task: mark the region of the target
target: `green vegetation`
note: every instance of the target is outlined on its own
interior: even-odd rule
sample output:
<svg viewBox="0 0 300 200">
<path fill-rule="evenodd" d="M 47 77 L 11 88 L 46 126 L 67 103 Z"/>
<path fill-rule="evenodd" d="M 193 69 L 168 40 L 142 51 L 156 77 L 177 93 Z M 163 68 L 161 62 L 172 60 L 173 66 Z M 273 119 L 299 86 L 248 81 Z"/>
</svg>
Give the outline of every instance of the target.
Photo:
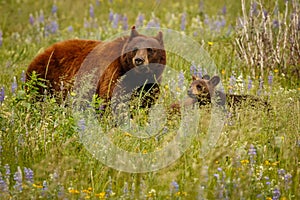
<svg viewBox="0 0 300 200">
<path fill-rule="evenodd" d="M 300 6 L 297 1 L 263 2 L 210 1 L 139 1 L 112 0 L 108 1 L 61 1 L 5 0 L 0 2 L 0 154 L 0 199 L 187 199 L 300 199 L 300 133 Z M 259 95 L 270 102 L 272 109 L 269 113 L 246 105 L 225 120 L 225 124 L 217 143 L 203 159 L 200 154 L 202 147 L 206 145 L 203 139 L 209 132 L 209 124 L 216 119 L 211 119 L 211 108 L 203 108 L 199 110 L 200 121 L 196 136 L 181 157 L 169 166 L 154 172 L 142 173 L 132 173 L 122 172 L 107 166 L 95 158 L 82 143 L 80 132 L 86 128 L 87 121 L 78 120 L 73 108 L 75 94 L 71 93 L 68 100 L 58 100 L 46 95 L 40 97 L 34 83 L 43 84 L 34 76 L 30 82 L 24 82 L 24 72 L 32 59 L 45 48 L 55 42 L 73 38 L 80 38 L 104 40 L 128 29 L 134 24 L 138 27 L 159 27 L 175 30 L 192 38 L 208 53 L 216 66 L 216 71 L 220 76 L 226 92 L 231 93 Z M 178 118 L 171 118 L 160 137 L 140 138 L 128 131 L 124 132 L 110 122 L 110 115 L 100 118 L 101 126 L 115 145 L 127 150 L 144 154 L 162 148 L 174 138 L 174 133 L 178 127 Z M 169 52 L 168 57 L 168 65 L 181 72 L 176 85 L 180 86 L 180 80 L 191 81 L 191 74 L 200 73 L 199 67 Z M 169 86 L 164 84 L 163 93 L 166 97 L 163 105 L 168 106 L 176 101 L 169 92 Z M 147 115 L 145 111 L 137 111 L 136 125 L 147 126 Z M 161 115 L 156 118 L 163 120 Z"/>
</svg>

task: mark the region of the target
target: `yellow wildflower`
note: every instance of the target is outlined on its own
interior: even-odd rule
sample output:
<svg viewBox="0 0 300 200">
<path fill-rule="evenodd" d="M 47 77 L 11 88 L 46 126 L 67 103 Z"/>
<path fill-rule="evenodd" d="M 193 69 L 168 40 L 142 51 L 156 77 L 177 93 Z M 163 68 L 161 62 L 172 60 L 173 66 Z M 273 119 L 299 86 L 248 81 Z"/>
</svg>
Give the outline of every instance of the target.
<svg viewBox="0 0 300 200">
<path fill-rule="evenodd" d="M 90 194 L 92 192 L 89 190 L 83 189 L 85 190 L 82 190 L 83 193 Z"/>
<path fill-rule="evenodd" d="M 272 200 L 272 198 L 271 197 L 267 197 L 266 200 Z"/>
<path fill-rule="evenodd" d="M 178 192 L 174 195 L 179 196 L 186 196 L 188 194 L 185 192 L 179 192 L 181 191 Z"/>
<path fill-rule="evenodd" d="M 74 92 L 70 92 L 70 95 L 74 97 L 75 95 L 76 97 L 76 93 Z"/>
<path fill-rule="evenodd" d="M 217 160 L 214 162 L 217 164 L 219 164 L 219 161 Z"/>
<path fill-rule="evenodd" d="M 270 165 L 270 161 L 267 160 L 263 163 L 267 166 Z"/>
<path fill-rule="evenodd" d="M 274 162 L 272 164 L 273 166 L 277 166 L 279 163 L 279 161 Z"/>
<path fill-rule="evenodd" d="M 249 160 L 246 159 L 244 160 L 239 161 L 241 162 L 241 164 L 245 165 L 249 163 Z"/>
<path fill-rule="evenodd" d="M 143 154 L 147 154 L 147 150 L 143 150 L 142 154 L 143 152 Z"/>
<path fill-rule="evenodd" d="M 225 73 L 225 69 L 222 69 L 221 73 L 224 75 Z"/>
<path fill-rule="evenodd" d="M 277 73 L 278 73 L 279 70 L 278 69 L 274 69 L 274 72 Z"/>
<path fill-rule="evenodd" d="M 92 197 L 88 195 L 83 198 L 87 199 L 90 199 Z"/>
<path fill-rule="evenodd" d="M 101 192 L 97 194 L 95 194 L 95 196 L 100 198 L 101 199 L 105 199 L 105 192 Z"/>
<path fill-rule="evenodd" d="M 77 190 L 72 188 L 70 190 L 69 188 L 69 193 L 73 194 L 77 194 L 81 193 Z"/>
<path fill-rule="evenodd" d="M 126 132 L 125 131 L 124 136 L 131 137 L 133 136 L 129 133 L 127 132 Z"/>
<path fill-rule="evenodd" d="M 210 46 L 214 45 L 213 44 L 213 42 L 209 41 L 208 44 Z"/>
<path fill-rule="evenodd" d="M 41 185 L 33 184 L 33 187 L 41 189 L 42 188 L 44 187 Z"/>
</svg>

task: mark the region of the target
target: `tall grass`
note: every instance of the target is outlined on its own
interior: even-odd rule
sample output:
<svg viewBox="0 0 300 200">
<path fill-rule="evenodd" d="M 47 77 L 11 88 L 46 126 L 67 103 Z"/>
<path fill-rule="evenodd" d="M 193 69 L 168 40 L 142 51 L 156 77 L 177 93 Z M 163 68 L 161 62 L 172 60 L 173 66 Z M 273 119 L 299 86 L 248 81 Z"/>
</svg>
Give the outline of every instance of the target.
<svg viewBox="0 0 300 200">
<path fill-rule="evenodd" d="M 26 1 L 1 1 L 0 6 L 1 17 L 0 25 L 0 113 L 0 199 L 174 199 L 299 199 L 300 179 L 299 163 L 300 143 L 300 91 L 299 74 L 299 4 L 294 0 L 276 4 L 265 2 L 243 2 L 228 1 L 221 4 L 217 1 L 206 2 L 200 1 L 179 2 L 175 1 L 124 1 L 120 0 L 104 1 Z M 210 149 L 207 155 L 201 155 L 202 147 L 207 145 L 204 139 L 209 132 L 209 124 L 213 121 L 210 107 L 199 109 L 200 118 L 197 134 L 193 136 L 191 143 L 180 158 L 165 168 L 157 171 L 145 173 L 133 173 L 123 172 L 107 166 L 95 158 L 81 142 L 81 133 L 87 126 L 87 121 L 77 119 L 72 106 L 77 96 L 72 92 L 67 100 L 59 100 L 46 95 L 39 96 L 34 85 L 38 81 L 35 77 L 29 82 L 24 82 L 24 71 L 36 54 L 55 42 L 70 38 L 87 38 L 104 40 L 122 31 L 129 29 L 133 23 L 141 27 L 158 26 L 175 30 L 194 39 L 208 52 L 216 65 L 226 92 L 233 93 L 258 95 L 268 100 L 273 108 L 269 113 L 246 105 L 225 120 L 225 124 L 214 148 Z M 133 152 L 145 154 L 163 147 L 173 139 L 180 120 L 176 118 L 169 121 L 159 134 L 147 139 L 138 138 L 129 131 L 124 131 L 116 127 L 111 127 L 110 115 L 101 119 L 101 128 L 107 128 L 107 135 L 115 145 Z M 170 91 L 171 86 L 179 90 L 187 88 L 188 83 L 181 87 L 182 81 L 189 82 L 192 74 L 204 74 L 207 66 L 197 66 L 169 51 L 168 64 L 178 71 L 180 76 L 166 81 L 162 88 L 165 106 L 176 102 L 178 96 Z M 148 117 L 140 111 L 138 120 L 131 123 L 146 125 Z M 156 116 L 158 121 L 165 120 L 164 116 Z"/>
</svg>

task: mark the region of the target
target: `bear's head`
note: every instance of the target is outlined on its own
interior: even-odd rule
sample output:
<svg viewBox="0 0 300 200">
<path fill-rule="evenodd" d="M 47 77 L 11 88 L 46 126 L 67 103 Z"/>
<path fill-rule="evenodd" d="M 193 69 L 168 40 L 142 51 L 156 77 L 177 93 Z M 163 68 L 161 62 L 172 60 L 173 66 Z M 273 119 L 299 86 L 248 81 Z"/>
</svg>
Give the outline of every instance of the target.
<svg viewBox="0 0 300 200">
<path fill-rule="evenodd" d="M 206 105 L 210 103 L 211 102 L 211 98 L 216 96 L 216 92 L 215 89 L 217 85 L 218 85 L 220 81 L 220 77 L 218 76 L 214 76 L 211 78 L 207 75 L 206 75 L 202 77 L 204 78 L 198 78 L 200 77 L 193 76 L 192 79 L 193 80 L 188 90 L 188 94 L 191 98 L 195 98 L 197 99 L 199 104 L 202 105 Z"/>
<path fill-rule="evenodd" d="M 146 66 L 150 64 L 159 64 L 164 66 L 166 63 L 166 53 L 164 49 L 163 36 L 162 32 L 158 32 L 156 36 L 151 37 L 143 35 L 138 33 L 133 25 L 130 35 L 127 40 L 123 48 L 121 58 L 121 62 L 124 72 L 128 71 L 133 68 L 139 66 Z"/>
</svg>

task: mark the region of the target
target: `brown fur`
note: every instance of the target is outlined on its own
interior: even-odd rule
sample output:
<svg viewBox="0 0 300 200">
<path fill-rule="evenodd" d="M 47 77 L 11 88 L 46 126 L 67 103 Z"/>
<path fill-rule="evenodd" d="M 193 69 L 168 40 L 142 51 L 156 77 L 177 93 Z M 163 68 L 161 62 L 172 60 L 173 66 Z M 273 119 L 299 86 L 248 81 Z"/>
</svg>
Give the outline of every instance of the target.
<svg viewBox="0 0 300 200">
<path fill-rule="evenodd" d="M 90 73 L 96 70 L 94 83 L 96 87 L 96 92 L 100 97 L 108 100 L 112 97 L 112 93 L 119 78 L 127 72 L 138 65 L 136 59 L 141 59 L 145 61 L 141 64 L 156 63 L 164 65 L 166 64 L 166 55 L 163 44 L 162 34 L 160 31 L 157 36 L 151 37 L 139 34 L 133 27 L 129 36 L 124 36 L 116 39 L 110 42 L 103 42 L 91 40 L 69 40 L 57 43 L 49 47 L 42 53 L 37 56 L 30 64 L 27 70 L 26 78 L 28 81 L 34 70 L 40 78 L 46 79 L 51 90 L 49 91 L 53 94 L 61 90 L 61 83 L 63 83 L 66 91 L 71 90 L 67 85 L 73 86 L 74 79 L 80 82 L 81 78 L 87 73 Z M 43 89 L 40 87 L 40 93 L 43 94 Z"/>
<path fill-rule="evenodd" d="M 213 76 L 210 80 L 210 77 L 206 75 L 202 78 L 197 77 L 193 76 L 193 80 L 188 91 L 189 96 L 192 98 L 196 98 L 200 106 L 210 104 L 213 99 L 216 103 L 216 104 L 221 106 L 225 106 L 225 104 L 229 107 L 238 107 L 245 103 L 255 107 L 260 106 L 270 109 L 269 103 L 265 101 L 258 97 L 251 95 L 245 95 L 229 94 L 225 95 L 223 92 L 216 90 L 216 86 L 219 84 L 220 80 L 221 79 L 217 76 Z"/>
</svg>

